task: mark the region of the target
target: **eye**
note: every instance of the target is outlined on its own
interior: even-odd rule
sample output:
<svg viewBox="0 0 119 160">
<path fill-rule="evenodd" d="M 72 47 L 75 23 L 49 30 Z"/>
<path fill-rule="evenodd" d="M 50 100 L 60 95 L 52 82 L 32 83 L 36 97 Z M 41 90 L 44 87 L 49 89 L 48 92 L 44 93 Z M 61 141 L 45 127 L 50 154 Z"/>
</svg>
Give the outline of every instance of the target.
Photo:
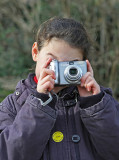
<svg viewBox="0 0 119 160">
<path fill-rule="evenodd" d="M 47 56 L 47 61 L 49 58 L 54 59 L 54 57 L 50 55 Z"/>
<path fill-rule="evenodd" d="M 56 56 L 51 53 L 47 53 L 48 57 L 52 57 L 50 58 L 58 60 L 58 58 Z"/>
<path fill-rule="evenodd" d="M 47 56 L 47 60 L 50 58 L 54 59 L 53 58 L 53 57 L 49 55 Z"/>
<path fill-rule="evenodd" d="M 74 59 L 76 60 L 72 60 L 75 61 L 81 61 L 77 59 Z"/>
</svg>

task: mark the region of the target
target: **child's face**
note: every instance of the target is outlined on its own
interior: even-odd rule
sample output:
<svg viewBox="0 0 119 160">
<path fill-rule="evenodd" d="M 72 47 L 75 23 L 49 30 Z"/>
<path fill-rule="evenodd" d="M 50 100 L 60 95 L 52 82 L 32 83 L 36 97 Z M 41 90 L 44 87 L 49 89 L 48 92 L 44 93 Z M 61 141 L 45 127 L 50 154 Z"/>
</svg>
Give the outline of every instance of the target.
<svg viewBox="0 0 119 160">
<path fill-rule="evenodd" d="M 67 43 L 63 40 L 59 40 L 59 39 L 54 38 L 47 44 L 43 46 L 41 50 L 36 53 L 33 53 L 33 50 L 32 52 L 33 60 L 36 61 L 36 69 L 35 71 L 37 79 L 39 79 L 40 73 L 42 69 L 42 67 L 46 61 L 50 58 L 55 59 L 59 61 L 74 61 L 78 60 L 79 61 L 83 60 L 83 55 L 81 50 L 76 48 L 73 48 Z"/>
</svg>

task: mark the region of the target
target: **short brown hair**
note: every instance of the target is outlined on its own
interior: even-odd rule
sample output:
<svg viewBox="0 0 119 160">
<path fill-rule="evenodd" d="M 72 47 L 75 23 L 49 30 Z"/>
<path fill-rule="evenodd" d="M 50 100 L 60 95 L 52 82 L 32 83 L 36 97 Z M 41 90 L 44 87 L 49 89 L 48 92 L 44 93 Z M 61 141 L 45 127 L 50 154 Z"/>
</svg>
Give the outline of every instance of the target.
<svg viewBox="0 0 119 160">
<path fill-rule="evenodd" d="M 53 37 L 63 40 L 69 44 L 70 46 L 78 48 L 82 50 L 83 54 L 83 59 L 86 59 L 90 49 L 91 45 L 90 39 L 84 27 L 80 22 L 76 21 L 73 19 L 64 18 L 54 17 L 43 23 L 40 27 L 37 34 L 37 40 L 38 50 L 40 50 L 43 46 L 46 41 L 49 42 Z"/>
</svg>

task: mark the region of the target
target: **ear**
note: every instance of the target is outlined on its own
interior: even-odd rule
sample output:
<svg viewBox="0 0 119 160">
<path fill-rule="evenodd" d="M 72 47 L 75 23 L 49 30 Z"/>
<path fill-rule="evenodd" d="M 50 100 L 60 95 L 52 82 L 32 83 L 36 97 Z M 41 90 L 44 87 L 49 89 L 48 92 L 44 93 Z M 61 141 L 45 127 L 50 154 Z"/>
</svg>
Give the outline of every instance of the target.
<svg viewBox="0 0 119 160">
<path fill-rule="evenodd" d="M 33 46 L 32 47 L 32 55 L 33 61 L 35 61 L 36 63 L 37 59 L 38 51 L 37 42 L 34 42 Z"/>
</svg>

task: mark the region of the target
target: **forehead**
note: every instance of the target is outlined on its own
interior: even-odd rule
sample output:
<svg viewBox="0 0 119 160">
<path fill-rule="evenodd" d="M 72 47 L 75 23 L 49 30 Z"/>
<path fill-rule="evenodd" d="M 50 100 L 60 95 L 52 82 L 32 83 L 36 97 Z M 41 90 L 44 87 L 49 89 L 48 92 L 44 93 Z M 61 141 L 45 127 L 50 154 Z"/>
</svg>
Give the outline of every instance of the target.
<svg viewBox="0 0 119 160">
<path fill-rule="evenodd" d="M 64 61 L 66 58 L 67 62 L 69 60 L 73 60 L 72 58 L 78 59 L 81 60 L 83 59 L 83 53 L 81 49 L 74 47 L 70 46 L 68 43 L 63 40 L 61 40 L 56 38 L 52 38 L 50 41 L 51 42 L 46 43 L 43 48 L 46 54 L 46 55 L 50 55 L 60 59 L 60 58 L 64 58 Z"/>
</svg>

